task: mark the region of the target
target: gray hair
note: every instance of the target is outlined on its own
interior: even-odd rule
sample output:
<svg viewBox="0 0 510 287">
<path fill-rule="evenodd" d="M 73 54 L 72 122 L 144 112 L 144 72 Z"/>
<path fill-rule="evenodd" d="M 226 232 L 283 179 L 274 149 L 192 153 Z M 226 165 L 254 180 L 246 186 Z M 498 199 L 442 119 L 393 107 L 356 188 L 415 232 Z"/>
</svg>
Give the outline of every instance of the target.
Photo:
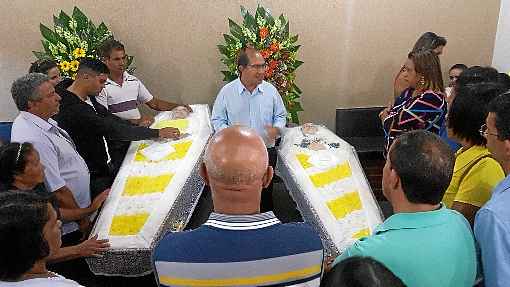
<svg viewBox="0 0 510 287">
<path fill-rule="evenodd" d="M 50 80 L 50 79 L 47 75 L 40 73 L 30 73 L 23 76 L 14 81 L 11 88 L 11 93 L 14 101 L 17 107 L 21 111 L 26 111 L 28 108 L 28 102 L 40 100 L 41 96 L 39 93 L 38 89 L 40 85 Z"/>
</svg>

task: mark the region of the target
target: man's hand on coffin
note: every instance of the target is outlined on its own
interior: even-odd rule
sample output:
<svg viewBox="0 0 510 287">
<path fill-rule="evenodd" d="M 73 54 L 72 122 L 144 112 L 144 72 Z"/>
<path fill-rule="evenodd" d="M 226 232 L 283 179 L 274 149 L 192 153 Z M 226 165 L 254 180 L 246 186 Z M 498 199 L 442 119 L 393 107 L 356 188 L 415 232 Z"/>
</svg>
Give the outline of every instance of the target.
<svg viewBox="0 0 510 287">
<path fill-rule="evenodd" d="M 110 189 L 107 189 L 105 190 L 95 197 L 90 206 L 90 207 L 92 211 L 93 212 L 99 209 L 108 196 L 110 191 Z"/>
<path fill-rule="evenodd" d="M 101 256 L 101 253 L 106 251 L 110 248 L 109 240 L 107 239 L 98 240 L 98 235 L 95 235 L 95 236 L 87 240 L 76 246 L 78 250 L 78 254 L 82 257 Z"/>
<path fill-rule="evenodd" d="M 159 130 L 159 138 L 165 139 L 166 138 L 176 139 L 180 137 L 180 133 L 178 129 L 170 127 L 166 127 L 168 128 L 163 128 Z"/>
<path fill-rule="evenodd" d="M 266 130 L 268 139 L 272 142 L 276 140 L 280 133 L 279 129 L 268 125 L 265 126 Z"/>
<path fill-rule="evenodd" d="M 329 272 L 333 266 L 332 265 L 335 259 L 335 257 L 327 256 L 324 259 L 323 264 L 323 268 L 324 272 Z"/>
<path fill-rule="evenodd" d="M 154 117 L 150 116 L 142 116 L 139 120 L 138 124 L 139 126 L 148 127 L 153 123 L 154 123 Z"/>
</svg>

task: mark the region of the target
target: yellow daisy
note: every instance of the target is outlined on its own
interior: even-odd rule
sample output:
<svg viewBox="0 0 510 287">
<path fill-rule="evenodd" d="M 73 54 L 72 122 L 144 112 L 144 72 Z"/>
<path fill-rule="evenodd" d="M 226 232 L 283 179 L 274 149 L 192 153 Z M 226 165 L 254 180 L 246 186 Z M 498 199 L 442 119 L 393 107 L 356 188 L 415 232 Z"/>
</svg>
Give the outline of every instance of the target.
<svg viewBox="0 0 510 287">
<path fill-rule="evenodd" d="M 71 71 L 75 72 L 77 71 L 79 66 L 79 62 L 76 60 L 74 60 L 70 62 L 70 69 Z"/>
<path fill-rule="evenodd" d="M 70 63 L 67 61 L 63 61 L 58 65 L 60 66 L 60 70 L 64 72 L 65 72 L 69 71 L 70 67 Z"/>
<path fill-rule="evenodd" d="M 86 50 L 82 48 L 78 47 L 80 48 L 76 48 L 73 52 L 73 56 L 76 58 L 79 58 L 87 56 L 86 55 Z"/>
</svg>

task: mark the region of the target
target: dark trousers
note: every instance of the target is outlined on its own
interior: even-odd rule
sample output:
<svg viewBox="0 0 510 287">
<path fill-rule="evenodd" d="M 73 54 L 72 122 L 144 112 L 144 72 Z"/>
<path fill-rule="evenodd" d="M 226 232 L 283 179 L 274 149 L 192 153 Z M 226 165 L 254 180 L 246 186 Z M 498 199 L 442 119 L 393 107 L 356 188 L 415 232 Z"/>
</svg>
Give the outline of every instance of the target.
<svg viewBox="0 0 510 287">
<path fill-rule="evenodd" d="M 274 175 L 270 183 L 267 187 L 262 190 L 261 199 L 261 207 L 260 205 L 261 212 L 273 211 L 274 207 L 273 206 L 273 183 L 275 179 L 276 175 Z M 277 160 L 277 152 L 275 147 L 272 147 L 267 149 L 269 158 L 269 165 L 275 169 Z"/>
</svg>

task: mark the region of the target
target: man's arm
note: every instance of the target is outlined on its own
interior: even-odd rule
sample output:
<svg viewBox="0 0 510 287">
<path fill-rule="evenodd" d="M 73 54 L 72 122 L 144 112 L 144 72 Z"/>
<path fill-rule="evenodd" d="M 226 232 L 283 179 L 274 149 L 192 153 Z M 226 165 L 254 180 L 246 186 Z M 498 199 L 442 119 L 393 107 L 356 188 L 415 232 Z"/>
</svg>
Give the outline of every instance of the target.
<svg viewBox="0 0 510 287">
<path fill-rule="evenodd" d="M 284 128 L 285 128 L 286 124 L 287 116 L 287 112 L 284 105 L 282 98 L 278 92 L 276 90 L 276 93 L 274 101 L 274 108 L 273 123 L 273 127 L 277 128 L 280 130 Z"/>
<path fill-rule="evenodd" d="M 211 122 L 213 126 L 215 132 L 217 132 L 223 129 L 228 127 L 228 118 L 225 100 L 224 98 L 225 96 L 223 93 L 223 88 L 218 95 L 213 106 L 213 108 L 211 118 Z"/>
<path fill-rule="evenodd" d="M 145 103 L 150 107 L 150 108 L 159 111 L 169 111 L 179 106 L 179 104 L 173 103 L 163 100 L 159 99 L 154 97 L 153 99 Z"/>
<path fill-rule="evenodd" d="M 109 112 L 103 115 L 99 115 L 90 109 L 83 109 L 79 107 L 69 111 L 74 117 L 73 123 L 80 126 L 74 128 L 81 129 L 92 130 L 110 140 L 132 141 L 156 138 L 174 138 L 179 136 L 178 130 L 173 128 L 153 129 L 132 125 L 129 121 L 123 120 Z"/>
<path fill-rule="evenodd" d="M 485 286 L 493 286 L 500 287 L 507 286 L 510 279 L 510 257 L 507 255 L 510 254 L 510 230 L 505 223 L 501 222 L 497 215 L 491 211 L 484 208 L 479 211 L 476 217 L 474 230 L 476 239 L 481 249 L 481 255 L 484 273 Z"/>
<path fill-rule="evenodd" d="M 99 256 L 102 252 L 107 251 L 110 246 L 108 239 L 98 240 L 97 235 L 77 245 L 67 247 L 63 247 L 58 250 L 55 254 L 51 255 L 47 260 L 51 263 L 55 263 L 83 257 Z"/>
<path fill-rule="evenodd" d="M 80 220 L 86 218 L 94 212 L 99 209 L 108 196 L 110 190 L 105 190 L 94 198 L 93 202 L 88 207 L 84 208 L 64 208 L 60 207 L 59 209 L 61 216 L 64 221 L 75 221 Z M 59 199 L 56 200 L 60 203 Z"/>
</svg>

